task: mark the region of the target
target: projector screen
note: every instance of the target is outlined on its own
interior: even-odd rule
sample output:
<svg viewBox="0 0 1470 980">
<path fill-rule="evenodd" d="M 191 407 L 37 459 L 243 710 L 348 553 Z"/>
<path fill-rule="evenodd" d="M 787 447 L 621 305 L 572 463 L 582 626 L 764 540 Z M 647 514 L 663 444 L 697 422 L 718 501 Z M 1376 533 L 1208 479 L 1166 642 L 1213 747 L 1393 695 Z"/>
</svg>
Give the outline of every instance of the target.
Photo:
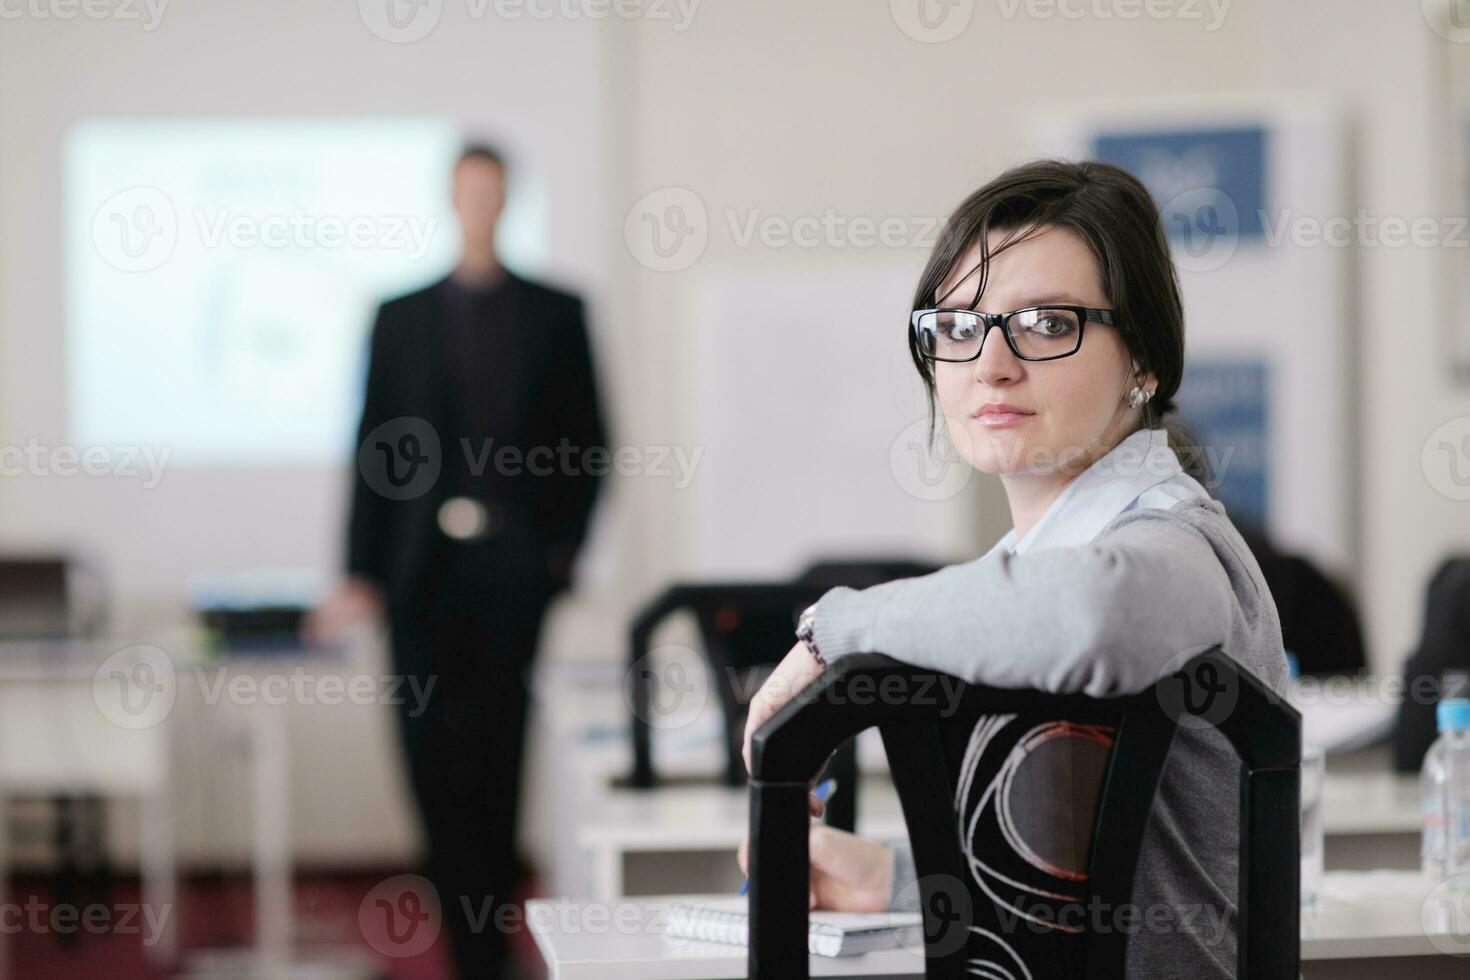
<svg viewBox="0 0 1470 980">
<path fill-rule="evenodd" d="M 65 168 L 65 216 L 68 433 L 74 444 L 166 447 L 171 467 L 338 464 L 350 454 L 372 311 L 381 300 L 426 284 L 448 273 L 458 253 L 459 231 L 449 204 L 451 169 L 462 139 L 457 125 L 440 118 L 114 120 L 81 122 L 68 133 Z M 532 175 L 512 170 L 511 199 L 501 223 L 498 246 L 508 266 L 527 275 L 542 271 L 547 253 L 546 197 Z"/>
</svg>

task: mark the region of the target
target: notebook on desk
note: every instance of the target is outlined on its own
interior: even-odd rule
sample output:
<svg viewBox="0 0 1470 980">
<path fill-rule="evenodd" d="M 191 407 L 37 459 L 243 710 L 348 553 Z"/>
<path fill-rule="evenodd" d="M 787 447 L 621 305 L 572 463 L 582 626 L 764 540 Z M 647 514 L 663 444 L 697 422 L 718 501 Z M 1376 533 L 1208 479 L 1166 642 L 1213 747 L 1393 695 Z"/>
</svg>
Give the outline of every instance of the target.
<svg viewBox="0 0 1470 980">
<path fill-rule="evenodd" d="M 849 956 L 896 947 L 901 944 L 922 945 L 921 916 L 917 913 L 857 913 L 814 911 L 809 914 L 808 948 L 810 953 L 828 957 Z M 748 940 L 748 910 L 745 896 L 675 904 L 669 908 L 668 935 L 673 938 L 745 946 Z"/>
</svg>

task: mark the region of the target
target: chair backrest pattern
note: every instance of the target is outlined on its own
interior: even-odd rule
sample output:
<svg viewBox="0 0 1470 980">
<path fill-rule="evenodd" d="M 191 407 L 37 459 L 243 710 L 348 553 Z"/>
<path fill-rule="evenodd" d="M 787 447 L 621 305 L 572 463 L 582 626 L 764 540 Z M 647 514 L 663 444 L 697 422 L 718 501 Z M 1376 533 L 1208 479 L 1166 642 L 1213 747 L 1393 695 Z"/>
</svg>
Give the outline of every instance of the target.
<svg viewBox="0 0 1470 980">
<path fill-rule="evenodd" d="M 803 878 L 788 870 L 808 864 L 805 800 L 807 783 L 831 745 L 875 724 L 880 729 L 909 832 L 925 929 L 926 976 L 1006 975 L 1032 936 L 1046 943 L 1046 963 L 1060 963 L 1071 976 L 1124 977 L 1129 931 L 1017 928 L 1019 912 L 1036 909 L 1037 889 L 1113 910 L 1129 904 L 1143 838 L 1175 729 L 1211 725 L 1225 735 L 1239 756 L 1240 828 L 1237 953 L 1240 977 L 1295 977 L 1299 958 L 1299 813 L 1300 715 L 1256 678 L 1217 648 L 1199 654 L 1148 692 L 1105 699 L 982 688 L 872 654 L 845 657 L 755 734 L 751 788 L 750 977 L 805 977 L 806 891 Z M 1090 834 L 1082 835 L 1086 870 L 1062 866 L 1021 841 L 1013 867 L 998 867 L 967 849 L 970 818 L 1011 822 L 998 839 L 1015 842 L 1014 815 L 995 814 L 996 796 L 1008 773 L 1009 749 L 980 776 L 985 750 L 1005 748 L 996 739 L 1007 728 L 1014 743 L 1060 738 L 1092 740 L 1103 750 Z M 846 694 L 855 683 L 903 695 L 860 701 Z M 956 698 L 919 697 L 938 682 L 963 692 Z M 1018 881 L 1019 865 L 1050 876 Z"/>
</svg>

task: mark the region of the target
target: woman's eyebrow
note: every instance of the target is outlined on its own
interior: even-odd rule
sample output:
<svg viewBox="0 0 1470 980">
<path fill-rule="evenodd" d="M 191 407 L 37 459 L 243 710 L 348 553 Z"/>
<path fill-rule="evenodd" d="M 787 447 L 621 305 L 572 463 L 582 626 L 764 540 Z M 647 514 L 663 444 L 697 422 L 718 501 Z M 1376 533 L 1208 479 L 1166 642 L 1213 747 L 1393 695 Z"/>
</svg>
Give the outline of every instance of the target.
<svg viewBox="0 0 1470 980">
<path fill-rule="evenodd" d="M 1019 303 L 1014 309 L 1025 309 L 1049 306 L 1088 306 L 1091 305 L 1075 297 L 1064 294 L 1042 294 L 1044 295 L 1031 297 Z M 947 293 L 945 298 L 949 298 Z"/>
<path fill-rule="evenodd" d="M 1088 306 L 1090 305 L 1075 297 L 1064 294 L 1047 294 L 1037 297 L 1033 297 L 1026 301 L 1024 306 L 1020 308 L 1054 305 Z"/>
</svg>

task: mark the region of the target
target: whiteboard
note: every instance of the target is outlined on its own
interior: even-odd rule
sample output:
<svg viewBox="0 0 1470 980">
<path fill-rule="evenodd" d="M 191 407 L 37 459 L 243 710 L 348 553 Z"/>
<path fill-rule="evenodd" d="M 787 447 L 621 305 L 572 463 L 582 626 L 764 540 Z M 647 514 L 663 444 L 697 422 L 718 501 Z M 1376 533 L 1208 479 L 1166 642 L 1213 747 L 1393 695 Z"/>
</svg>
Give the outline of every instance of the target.
<svg viewBox="0 0 1470 980">
<path fill-rule="evenodd" d="M 690 430 L 695 446 L 703 448 L 698 478 L 691 483 L 692 571 L 702 577 L 746 578 L 790 575 L 815 558 L 873 555 L 947 559 L 971 552 L 975 485 L 987 479 L 950 454 L 921 459 L 928 418 L 923 389 L 907 352 L 907 318 L 919 268 L 910 264 L 821 270 L 799 269 L 716 275 L 704 281 L 693 302 L 695 395 Z"/>
</svg>

